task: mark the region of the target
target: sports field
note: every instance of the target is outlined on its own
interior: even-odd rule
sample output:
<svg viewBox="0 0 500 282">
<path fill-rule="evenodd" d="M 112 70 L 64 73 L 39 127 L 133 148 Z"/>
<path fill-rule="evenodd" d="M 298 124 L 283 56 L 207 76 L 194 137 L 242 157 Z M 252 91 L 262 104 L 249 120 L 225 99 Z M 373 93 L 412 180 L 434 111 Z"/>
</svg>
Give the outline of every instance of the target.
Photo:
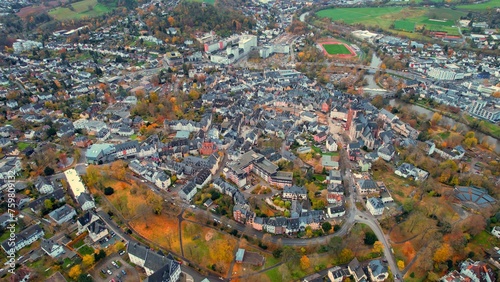
<svg viewBox="0 0 500 282">
<path fill-rule="evenodd" d="M 48 13 L 50 16 L 57 20 L 63 21 L 64 20 L 80 19 L 86 17 L 96 17 L 105 14 L 109 12 L 115 8 L 114 4 L 109 4 L 109 6 L 99 3 L 95 0 L 85 0 L 81 1 L 72 3 L 73 11 L 65 7 L 59 7 L 52 10 Z"/>
<path fill-rule="evenodd" d="M 328 54 L 333 55 L 351 54 L 351 51 L 343 44 L 322 44 L 323 47 Z"/>
<path fill-rule="evenodd" d="M 382 26 L 381 24 L 385 22 L 392 16 L 396 16 L 404 9 L 401 7 L 385 7 L 381 8 L 339 8 L 322 10 L 317 12 L 317 15 L 322 18 L 326 17 L 332 19 L 332 21 L 338 21 L 340 20 L 348 24 L 357 23 L 374 24 L 378 24 Z"/>
<path fill-rule="evenodd" d="M 490 1 L 483 3 L 476 4 L 462 5 L 457 6 L 458 9 L 463 10 L 476 10 L 474 11 L 485 10 L 495 8 L 500 8 L 500 0 L 490 0 Z"/>
</svg>

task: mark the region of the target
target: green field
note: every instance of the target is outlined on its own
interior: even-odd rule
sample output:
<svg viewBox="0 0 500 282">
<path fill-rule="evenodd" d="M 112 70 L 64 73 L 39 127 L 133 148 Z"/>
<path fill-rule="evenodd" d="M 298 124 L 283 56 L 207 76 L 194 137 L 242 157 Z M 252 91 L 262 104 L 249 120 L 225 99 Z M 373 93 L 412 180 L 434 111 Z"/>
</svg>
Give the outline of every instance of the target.
<svg viewBox="0 0 500 282">
<path fill-rule="evenodd" d="M 360 23 L 368 26 L 379 27 L 383 29 L 395 31 L 402 35 L 412 36 L 410 37 L 422 36 L 421 34 L 411 33 L 416 29 L 418 30 L 423 27 L 428 30 L 437 31 L 444 31 L 451 35 L 459 35 L 458 29 L 454 26 L 456 21 L 462 16 L 466 15 L 466 12 L 447 8 L 403 7 L 382 7 L 380 8 L 351 8 L 329 9 L 318 11 L 317 15 L 322 18 L 329 18 L 333 21 L 342 21 L 348 24 Z"/>
<path fill-rule="evenodd" d="M 409 32 L 413 32 L 415 29 L 415 24 L 414 22 L 410 22 L 405 20 L 399 20 L 394 22 L 394 28 L 398 30 L 408 31 Z"/>
<path fill-rule="evenodd" d="M 331 55 L 350 54 L 352 54 L 351 53 L 344 44 L 323 44 L 323 46 L 327 53 Z"/>
<path fill-rule="evenodd" d="M 477 4 L 461 5 L 457 6 L 458 9 L 465 10 L 477 10 L 475 11 L 481 10 L 485 10 L 496 7 L 499 8 L 500 8 L 500 0 L 493 0 L 483 3 Z"/>
<path fill-rule="evenodd" d="M 80 19 L 86 17 L 96 17 L 105 14 L 109 12 L 115 8 L 115 4 L 105 5 L 97 2 L 97 0 L 83 0 L 83 1 L 72 3 L 73 11 L 68 8 L 64 7 L 59 7 L 49 11 L 49 15 L 55 19 L 61 21 L 65 20 Z M 91 9 L 88 8 L 91 7 Z"/>
</svg>

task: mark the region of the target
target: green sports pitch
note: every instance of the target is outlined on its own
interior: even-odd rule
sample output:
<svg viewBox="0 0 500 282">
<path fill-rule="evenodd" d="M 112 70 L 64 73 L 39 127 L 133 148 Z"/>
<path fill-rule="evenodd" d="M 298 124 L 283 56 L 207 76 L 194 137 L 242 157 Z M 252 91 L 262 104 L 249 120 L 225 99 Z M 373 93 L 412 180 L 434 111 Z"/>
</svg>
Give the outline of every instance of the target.
<svg viewBox="0 0 500 282">
<path fill-rule="evenodd" d="M 330 55 L 347 55 L 351 54 L 351 52 L 344 44 L 338 43 L 340 44 L 322 44 L 322 45 L 326 52 Z"/>
<path fill-rule="evenodd" d="M 407 31 L 409 32 L 413 32 L 415 29 L 415 23 L 413 22 L 403 20 L 399 20 L 394 22 L 394 29 L 399 30 Z"/>
</svg>

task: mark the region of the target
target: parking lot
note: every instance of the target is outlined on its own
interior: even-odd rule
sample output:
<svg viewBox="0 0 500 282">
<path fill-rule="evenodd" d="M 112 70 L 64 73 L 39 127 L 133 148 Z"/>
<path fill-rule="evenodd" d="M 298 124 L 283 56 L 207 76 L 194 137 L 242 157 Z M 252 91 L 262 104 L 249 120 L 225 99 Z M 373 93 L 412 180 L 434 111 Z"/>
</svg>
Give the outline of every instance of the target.
<svg viewBox="0 0 500 282">
<path fill-rule="evenodd" d="M 131 281 L 129 282 L 141 281 L 138 273 L 136 269 L 130 265 L 124 260 L 128 257 L 127 252 L 121 256 L 116 253 L 112 255 L 107 257 L 102 261 L 98 262 L 95 266 L 90 272 L 91 276 L 92 276 L 94 281 L 99 282 L 107 282 L 113 279 L 117 282 L 120 281 Z M 123 275 L 122 270 L 126 271 L 126 275 Z M 117 263 L 118 267 L 114 266 L 113 262 Z M 105 274 L 102 273 L 103 269 L 107 273 Z M 108 274 L 108 270 L 112 273 Z"/>
</svg>

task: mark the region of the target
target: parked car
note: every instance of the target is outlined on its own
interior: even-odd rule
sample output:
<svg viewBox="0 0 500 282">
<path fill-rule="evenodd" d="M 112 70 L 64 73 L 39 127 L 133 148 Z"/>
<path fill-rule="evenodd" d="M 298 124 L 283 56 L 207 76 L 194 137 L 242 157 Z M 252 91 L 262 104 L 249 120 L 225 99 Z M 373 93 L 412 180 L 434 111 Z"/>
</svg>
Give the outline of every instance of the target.
<svg viewBox="0 0 500 282">
<path fill-rule="evenodd" d="M 121 256 L 125 254 L 125 250 L 123 250 L 119 252 L 120 257 Z"/>
<path fill-rule="evenodd" d="M 108 275 L 112 275 L 112 272 L 109 268 L 107 271 Z"/>
<path fill-rule="evenodd" d="M 114 266 L 118 269 L 119 268 L 118 264 L 114 261 L 111 262 L 113 266 Z"/>
<path fill-rule="evenodd" d="M 127 275 L 126 271 L 123 269 L 122 268 L 121 272 L 123 275 Z"/>
</svg>

